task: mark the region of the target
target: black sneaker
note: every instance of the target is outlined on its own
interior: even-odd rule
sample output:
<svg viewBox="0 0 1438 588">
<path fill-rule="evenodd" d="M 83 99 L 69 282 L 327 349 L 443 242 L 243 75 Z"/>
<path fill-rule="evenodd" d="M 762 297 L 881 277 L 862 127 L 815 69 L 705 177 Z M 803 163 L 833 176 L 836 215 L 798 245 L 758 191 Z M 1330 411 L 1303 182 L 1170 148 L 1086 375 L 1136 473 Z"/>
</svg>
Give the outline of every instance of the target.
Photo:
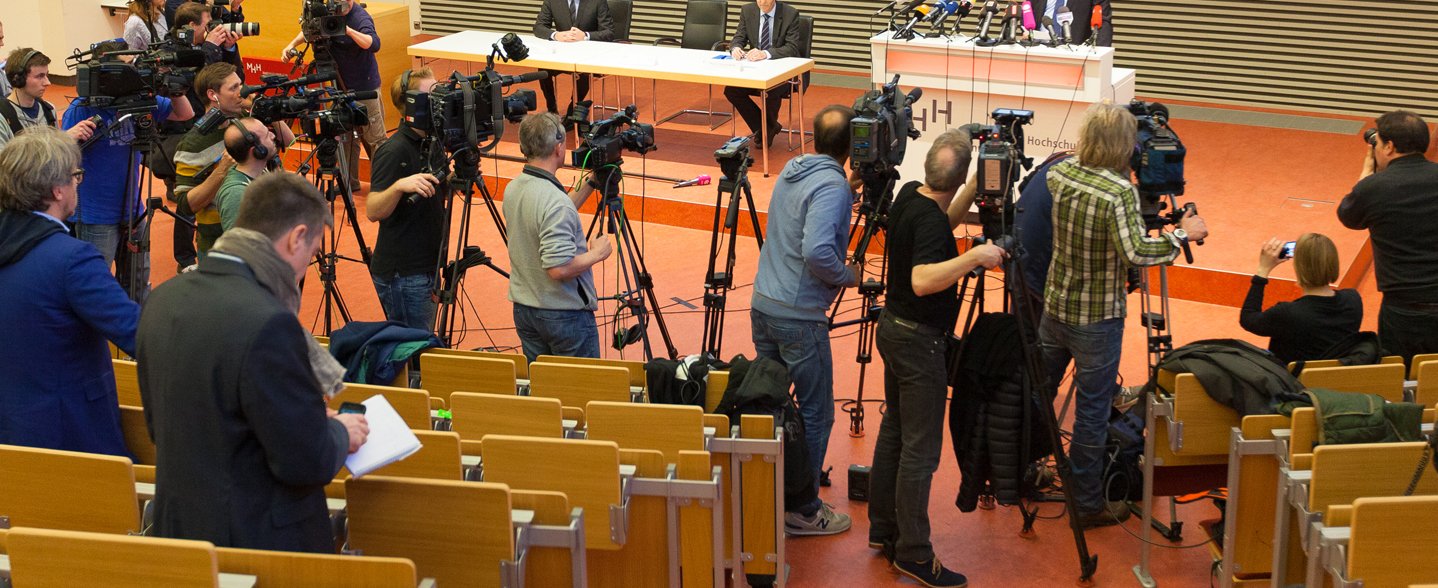
<svg viewBox="0 0 1438 588">
<path fill-rule="evenodd" d="M 967 579 L 964 575 L 945 568 L 936 557 L 930 560 L 921 562 L 905 562 L 894 560 L 893 565 L 899 572 L 912 578 L 924 585 L 933 588 L 965 588 L 967 584 Z"/>
<path fill-rule="evenodd" d="M 1076 517 L 1081 528 L 1089 529 L 1119 524 L 1126 520 L 1130 515 L 1130 510 L 1126 502 L 1120 501 L 1112 501 L 1106 503 L 1105 507 L 1099 511 L 1088 513 L 1079 513 Z"/>
</svg>

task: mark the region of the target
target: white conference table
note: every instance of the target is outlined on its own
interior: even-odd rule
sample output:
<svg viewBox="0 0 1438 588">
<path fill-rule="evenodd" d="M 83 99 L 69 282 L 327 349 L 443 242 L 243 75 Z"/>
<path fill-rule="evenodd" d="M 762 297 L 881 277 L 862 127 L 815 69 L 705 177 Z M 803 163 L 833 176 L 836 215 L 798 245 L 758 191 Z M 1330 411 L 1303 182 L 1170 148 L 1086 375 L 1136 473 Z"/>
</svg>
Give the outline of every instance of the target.
<svg viewBox="0 0 1438 588">
<path fill-rule="evenodd" d="M 725 53 L 676 47 L 588 41 L 564 43 L 520 35 L 530 54 L 525 60 L 510 63 L 514 65 L 579 73 L 611 75 L 631 78 L 732 86 L 760 91 L 760 110 L 765 110 L 768 91 L 814 69 L 814 60 L 806 58 L 787 58 L 752 62 L 718 58 Z M 492 46 L 505 34 L 485 31 L 464 31 L 410 46 L 407 54 L 418 59 L 450 59 L 481 63 L 491 54 Z M 799 130 L 804 131 L 803 91 L 797 93 L 800 105 Z M 764 175 L 769 176 L 769 149 L 764 149 Z M 761 135 L 768 137 L 768 117 L 765 113 Z M 654 121 L 660 120 L 657 110 L 658 95 L 656 91 Z"/>
</svg>

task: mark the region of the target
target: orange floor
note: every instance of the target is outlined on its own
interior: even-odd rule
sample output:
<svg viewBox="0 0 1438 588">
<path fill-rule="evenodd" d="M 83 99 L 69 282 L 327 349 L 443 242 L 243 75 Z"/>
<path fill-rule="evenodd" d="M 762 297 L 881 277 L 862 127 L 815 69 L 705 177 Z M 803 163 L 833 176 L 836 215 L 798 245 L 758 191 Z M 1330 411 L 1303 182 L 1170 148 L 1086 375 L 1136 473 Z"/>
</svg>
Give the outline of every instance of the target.
<svg viewBox="0 0 1438 588">
<path fill-rule="evenodd" d="M 1233 337 L 1264 343 L 1237 328 L 1237 307 L 1261 242 L 1271 236 L 1294 236 L 1307 231 L 1325 232 L 1337 242 L 1344 260 L 1354 258 L 1366 235 L 1338 227 L 1331 208 L 1356 178 L 1361 162 L 1361 143 L 1349 136 L 1175 120 L 1175 125 L 1189 148 L 1189 196 L 1208 220 L 1213 236 L 1197 253 L 1197 265 L 1219 279 L 1175 272 L 1175 290 L 1187 288 L 1189 299 L 1225 301 L 1228 306 L 1174 299 L 1172 306 L 1173 338 L 1180 343 L 1202 338 Z M 945 456 L 934 483 L 930 508 L 935 550 L 946 564 L 967 574 L 977 586 L 1058 586 L 1072 584 L 1078 571 L 1073 542 L 1064 519 L 1040 520 L 1034 539 L 1019 538 L 1020 515 L 1009 508 L 962 514 L 952 505 L 960 481 L 948 439 L 944 440 Z M 663 183 L 628 181 L 625 190 L 650 196 L 627 200 L 673 343 L 681 354 L 697 353 L 701 343 L 703 278 L 708 257 L 715 187 L 672 190 Z M 866 504 L 847 500 L 845 471 L 850 464 L 869 464 L 880 418 L 878 404 L 869 404 L 862 437 L 850 437 L 848 416 L 838 412 L 827 463 L 835 470 L 834 487 L 823 490 L 823 498 L 854 518 L 854 530 L 836 537 L 794 539 L 787 543 L 793 586 L 863 586 L 905 584 L 866 545 Z M 517 345 L 503 278 L 479 267 L 465 279 L 458 346 L 512 348 Z M 717 173 L 711 154 L 730 134 L 727 123 L 714 132 L 690 116 L 690 124 L 666 124 L 658 128 L 659 149 L 643 162 L 630 158 L 624 169 L 678 178 Z M 1154 577 L 1165 586 L 1208 586 L 1209 551 L 1201 545 L 1206 538 L 1196 523 L 1218 513 L 1208 502 L 1179 507 L 1179 517 L 1187 523 L 1182 546 L 1158 540 L 1152 567 Z M 1138 557 L 1137 520 L 1088 533 L 1089 548 L 1099 556 L 1098 583 L 1130 586 Z M 740 238 L 735 289 L 730 297 L 723 353 L 752 355 L 747 307 L 758 252 L 751 237 Z M 341 261 L 337 287 L 355 320 L 382 320 L 382 314 L 364 265 Z M 834 332 L 836 398 L 854 399 L 859 382 L 854 327 Z M 469 208 L 472 242 L 494 255 L 498 266 L 510 265 L 484 204 L 476 201 Z M 158 216 L 153 231 L 153 281 L 157 286 L 173 275 L 170 218 Z M 1135 322 L 1127 331 L 1121 372 L 1131 383 L 1143 380 L 1145 369 L 1143 331 Z M 705 105 L 705 87 L 659 84 L 663 112 Z M 317 333 L 322 331 L 320 282 L 311 269 L 299 315 Z M 807 95 L 809 113 L 828 103 L 851 103 L 858 90 L 813 86 Z M 615 258 L 596 268 L 595 279 L 605 293 L 619 290 Z M 1378 298 L 1369 277 L 1359 286 L 1367 302 L 1365 328 L 1375 325 Z M 340 251 L 357 258 L 357 245 L 347 217 L 340 213 Z M 773 183 L 756 170 L 751 176 L 758 208 L 765 208 Z M 877 352 L 865 386 L 865 399 L 882 397 Z M 512 177 L 518 164 L 485 160 L 483 171 L 490 177 Z M 640 83 L 641 120 L 650 121 L 651 90 Z M 377 225 L 361 219 L 358 224 L 366 242 L 372 246 Z M 74 89 L 55 86 L 49 96 L 59 106 Z M 637 347 L 621 352 L 606 349 L 607 356 L 642 358 Z M 665 349 L 656 324 L 648 331 L 659 354 Z M 601 333 L 608 333 L 613 305 L 602 310 Z M 515 155 L 512 132 L 497 151 Z M 775 173 L 790 154 L 776 149 Z M 854 317 L 859 304 L 850 299 L 844 316 Z M 1058 505 L 1045 505 L 1045 517 L 1062 513 Z M 577 173 L 565 170 L 560 180 L 571 181 Z M 1130 299 L 1131 314 L 1137 314 L 1137 296 Z M 460 66 L 435 63 L 440 71 Z"/>
</svg>

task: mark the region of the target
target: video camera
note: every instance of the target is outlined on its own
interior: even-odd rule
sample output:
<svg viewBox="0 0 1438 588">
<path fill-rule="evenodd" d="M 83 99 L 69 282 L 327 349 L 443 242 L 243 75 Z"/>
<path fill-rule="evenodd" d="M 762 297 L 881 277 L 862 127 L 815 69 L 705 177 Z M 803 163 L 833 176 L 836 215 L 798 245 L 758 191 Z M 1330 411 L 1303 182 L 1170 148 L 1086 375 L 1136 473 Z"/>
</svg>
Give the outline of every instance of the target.
<svg viewBox="0 0 1438 588">
<path fill-rule="evenodd" d="M 216 23 L 227 24 L 237 24 L 244 23 L 243 8 L 232 10 L 226 8 L 231 4 L 231 0 L 209 0 L 211 20 Z M 254 25 L 255 29 L 253 34 L 258 34 L 258 23 L 245 23 Z"/>
<path fill-rule="evenodd" d="M 863 184 L 861 212 L 884 214 L 892 197 L 892 182 L 897 179 L 896 167 L 904 160 L 908 140 L 919 138 L 919 131 L 912 126 L 912 105 L 922 94 L 922 88 L 912 88 L 908 94 L 900 93 L 898 87 L 900 76 L 896 73 L 891 82 L 879 89 L 871 90 L 855 100 L 853 108 L 856 114 L 850 123 L 851 146 L 850 163 L 852 169 L 858 171 Z"/>
<path fill-rule="evenodd" d="M 731 192 L 737 187 L 734 183 L 740 181 L 741 177 L 754 162 L 750 153 L 752 145 L 752 138 L 747 136 L 729 138 L 719 149 L 715 151 L 714 156 L 723 174 L 719 181 L 721 189 Z"/>
<path fill-rule="evenodd" d="M 589 129 L 580 145 L 572 153 L 572 164 L 579 169 L 595 170 L 608 165 L 619 165 L 622 161 L 621 152 L 626 150 L 643 155 L 656 149 L 653 126 L 637 122 L 637 106 L 629 105 L 609 119 L 587 125 Z"/>
<path fill-rule="evenodd" d="M 409 91 L 405 94 L 404 118 L 411 127 L 427 131 L 430 137 L 441 142 L 442 147 L 454 156 L 457 176 L 473 178 L 459 173 L 468 170 L 474 173 L 481 154 L 490 151 L 503 136 L 504 122 L 518 123 L 527 113 L 536 108 L 536 95 L 532 90 L 522 89 L 505 96 L 502 89 L 514 84 L 535 81 L 549 77 L 547 72 L 533 72 L 517 76 L 501 75 L 494 70 L 496 56 L 508 61 L 522 61 L 529 53 L 517 35 L 510 33 L 494 44 L 485 70 L 474 76 L 465 76 L 455 70 L 447 80 L 436 83 L 429 92 Z"/>
<path fill-rule="evenodd" d="M 282 74 L 266 74 L 262 76 L 260 84 L 243 86 L 240 93 L 241 97 L 259 94 L 254 100 L 250 115 L 268 125 L 274 122 L 308 118 L 310 114 L 318 109 L 327 89 L 308 89 L 307 86 L 333 81 L 337 78 L 333 71 L 306 76 L 292 80 Z"/>
<path fill-rule="evenodd" d="M 1185 186 L 1184 167 L 1186 149 L 1177 135 L 1168 125 L 1170 111 L 1163 104 L 1132 100 L 1127 109 L 1137 118 L 1137 147 L 1130 164 L 1137 178 L 1137 188 L 1144 201 L 1146 215 L 1148 206 L 1155 206 L 1161 197 L 1183 195 Z"/>
<path fill-rule="evenodd" d="M 315 62 L 319 64 L 316 69 L 331 70 L 336 66 L 329 50 L 330 41 L 345 36 L 347 29 L 347 3 L 343 0 L 304 0 L 300 24 L 301 34 L 313 53 Z"/>
<path fill-rule="evenodd" d="M 1032 168 L 1032 159 L 1024 155 L 1024 126 L 1033 122 L 1034 111 L 999 108 L 991 113 L 992 125 L 973 123 L 960 127 L 975 141 L 979 141 L 976 195 L 975 199 L 984 235 L 991 239 L 997 239 L 1008 234 L 1009 222 L 1014 196 L 1014 187 L 1018 181 L 1021 169 Z"/>
<path fill-rule="evenodd" d="M 118 50 L 114 48 L 124 46 L 123 41 L 98 42 L 87 52 L 76 51 L 68 60 L 77 73 L 77 93 L 88 105 L 99 108 L 157 107 L 156 96 L 182 96 L 191 85 L 198 69 L 206 64 L 203 51 L 181 46 L 173 40 L 153 45 L 147 50 Z M 123 56 L 133 56 L 132 60 L 126 61 Z"/>
</svg>

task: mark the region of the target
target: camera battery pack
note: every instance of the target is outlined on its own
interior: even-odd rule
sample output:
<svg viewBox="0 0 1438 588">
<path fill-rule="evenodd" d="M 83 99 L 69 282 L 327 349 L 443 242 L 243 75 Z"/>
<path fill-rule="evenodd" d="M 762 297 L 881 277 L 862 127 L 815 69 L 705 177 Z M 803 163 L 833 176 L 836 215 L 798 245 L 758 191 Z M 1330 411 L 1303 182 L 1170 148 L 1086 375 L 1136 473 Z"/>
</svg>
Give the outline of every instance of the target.
<svg viewBox="0 0 1438 588">
<path fill-rule="evenodd" d="M 848 471 L 848 497 L 850 500 L 867 502 L 869 494 L 870 473 L 871 469 L 870 466 L 851 464 Z"/>
</svg>

